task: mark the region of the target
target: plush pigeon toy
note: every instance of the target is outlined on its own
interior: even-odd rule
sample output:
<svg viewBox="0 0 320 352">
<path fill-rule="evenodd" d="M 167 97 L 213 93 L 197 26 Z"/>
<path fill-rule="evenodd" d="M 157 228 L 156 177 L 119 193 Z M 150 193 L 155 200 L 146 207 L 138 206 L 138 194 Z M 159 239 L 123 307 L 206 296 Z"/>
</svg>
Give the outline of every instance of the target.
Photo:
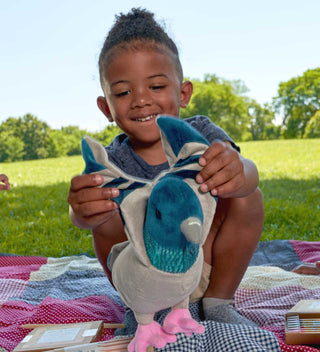
<svg viewBox="0 0 320 352">
<path fill-rule="evenodd" d="M 188 308 L 190 295 L 199 284 L 203 263 L 203 252 L 202 248 L 211 225 L 216 207 L 216 199 L 209 193 L 201 193 L 195 177 L 202 168 L 197 161 L 210 144 L 200 133 L 183 120 L 167 116 L 159 116 L 157 121 L 161 134 L 162 143 L 169 165 L 169 169 L 161 173 L 154 180 L 147 180 L 128 175 L 108 160 L 107 152 L 98 142 L 86 137 L 82 140 L 82 153 L 86 165 L 84 173 L 97 173 L 103 175 L 104 181 L 101 187 L 118 187 L 120 191 L 119 197 L 113 199 L 119 206 L 128 240 L 113 247 L 109 257 L 108 264 L 112 272 L 113 282 L 120 296 L 126 305 L 133 310 L 138 324 L 135 336 L 127 349 L 131 352 L 144 352 L 149 345 L 162 349 L 167 343 L 176 341 L 176 333 L 182 332 L 189 336 L 193 333 L 204 333 L 204 327 L 192 318 Z M 171 308 L 162 325 L 154 321 L 154 313 L 165 308 Z"/>
</svg>

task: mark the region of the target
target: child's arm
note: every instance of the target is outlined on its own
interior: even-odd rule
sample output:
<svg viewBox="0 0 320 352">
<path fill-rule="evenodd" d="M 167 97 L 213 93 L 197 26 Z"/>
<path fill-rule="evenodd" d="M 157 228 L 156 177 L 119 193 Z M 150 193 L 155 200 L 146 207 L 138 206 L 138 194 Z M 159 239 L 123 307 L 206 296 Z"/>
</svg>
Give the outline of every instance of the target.
<svg viewBox="0 0 320 352">
<path fill-rule="evenodd" d="M 98 259 L 111 283 L 112 283 L 112 278 L 111 273 L 107 265 L 108 257 L 111 250 L 112 246 L 118 243 L 123 242 L 127 240 L 124 229 L 122 220 L 120 216 L 118 211 L 115 211 L 112 216 L 108 221 L 93 229 L 92 230 L 94 248 L 97 259 Z"/>
<path fill-rule="evenodd" d="M 253 192 L 258 187 L 259 177 L 257 169 L 255 165 L 252 161 L 241 156 L 231 145 L 228 141 L 224 142 L 214 142 L 211 145 L 200 158 L 199 163 L 203 168 L 197 176 L 197 182 L 201 184 L 200 189 L 204 192 L 211 191 L 212 194 L 223 198 L 233 198 L 246 196 Z"/>
</svg>

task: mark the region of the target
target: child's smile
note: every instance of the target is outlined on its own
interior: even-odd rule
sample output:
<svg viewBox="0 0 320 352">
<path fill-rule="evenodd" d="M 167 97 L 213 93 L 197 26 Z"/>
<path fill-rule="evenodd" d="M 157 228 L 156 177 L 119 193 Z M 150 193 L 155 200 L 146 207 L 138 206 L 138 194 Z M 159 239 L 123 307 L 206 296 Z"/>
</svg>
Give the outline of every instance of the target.
<svg viewBox="0 0 320 352">
<path fill-rule="evenodd" d="M 140 122 L 144 122 L 149 121 L 156 118 L 157 115 L 150 115 L 148 116 L 140 118 L 137 118 L 136 121 Z"/>
</svg>

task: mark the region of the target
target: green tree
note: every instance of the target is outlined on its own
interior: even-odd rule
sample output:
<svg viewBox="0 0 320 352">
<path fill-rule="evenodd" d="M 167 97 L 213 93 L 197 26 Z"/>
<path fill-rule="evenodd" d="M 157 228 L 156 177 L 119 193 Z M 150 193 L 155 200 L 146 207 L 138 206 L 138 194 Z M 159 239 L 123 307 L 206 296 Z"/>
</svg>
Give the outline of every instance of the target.
<svg viewBox="0 0 320 352">
<path fill-rule="evenodd" d="M 0 161 L 10 161 L 40 159 L 41 158 L 66 156 L 73 155 L 77 155 L 81 154 L 81 140 L 84 135 L 88 135 L 98 140 L 105 145 L 110 144 L 116 135 L 122 132 L 117 126 L 110 125 L 100 132 L 94 133 L 79 129 L 77 126 L 68 126 L 53 130 L 45 123 L 39 120 L 31 114 L 27 114 L 22 117 L 16 118 L 10 117 L 0 124 Z"/>
<path fill-rule="evenodd" d="M 18 161 L 22 160 L 25 153 L 24 150 L 24 145 L 23 141 L 19 138 L 14 136 L 10 136 L 4 143 L 6 150 L 7 157 L 5 161 L 10 162 Z"/>
<path fill-rule="evenodd" d="M 208 116 L 210 120 L 222 128 L 234 139 L 239 141 L 242 140 L 250 139 L 250 136 L 248 132 L 249 116 L 248 111 L 247 98 L 241 94 L 247 91 L 247 89 L 241 81 L 237 81 L 231 82 L 220 78 L 215 75 L 205 75 L 204 81 L 196 80 L 192 80 L 194 87 L 194 92 L 191 100 L 187 108 L 181 111 L 181 117 L 184 118 L 199 114 Z"/>
<path fill-rule="evenodd" d="M 252 140 L 256 140 L 275 139 L 279 138 L 280 134 L 281 127 L 274 124 L 273 121 L 275 118 L 275 114 L 270 105 L 266 104 L 262 106 L 254 100 L 250 100 L 248 107 L 249 111 L 250 121 L 248 128 L 252 136 Z"/>
<path fill-rule="evenodd" d="M 318 68 L 305 71 L 302 76 L 295 77 L 286 82 L 280 83 L 278 92 L 278 96 L 274 99 L 274 103 L 277 110 L 283 114 L 283 122 L 284 130 L 283 134 L 285 138 L 300 138 L 304 136 L 306 127 L 310 119 L 315 115 L 316 111 L 320 109 L 320 67 Z"/>
<path fill-rule="evenodd" d="M 97 140 L 103 145 L 106 146 L 110 144 L 116 136 L 122 132 L 118 126 L 116 125 L 110 124 L 112 125 L 109 125 L 100 132 L 94 133 L 91 134 L 92 137 Z"/>
<path fill-rule="evenodd" d="M 0 132 L 6 131 L 6 132 L 10 131 L 11 135 L 19 139 L 23 142 L 24 146 L 24 152 L 23 159 L 28 160 L 39 159 L 48 157 L 47 147 L 49 142 L 49 135 L 50 127 L 45 123 L 39 120 L 31 114 L 27 114 L 22 117 L 16 118 L 11 117 L 2 123 L 0 127 Z"/>
<path fill-rule="evenodd" d="M 306 127 L 304 135 L 304 138 L 320 138 L 320 110 L 318 110 L 314 116 L 310 119 Z"/>
<path fill-rule="evenodd" d="M 81 153 L 81 140 L 84 135 L 88 135 L 91 134 L 86 131 L 87 130 L 82 130 L 77 126 L 69 126 L 65 127 L 62 127 L 61 130 L 65 137 L 67 137 L 66 142 L 68 146 L 67 149 L 68 147 L 67 155 L 80 155 Z"/>
<path fill-rule="evenodd" d="M 47 150 L 48 152 L 48 156 L 50 157 L 54 157 L 67 156 L 70 149 L 73 149 L 73 143 L 69 140 L 72 139 L 77 139 L 73 135 L 69 135 L 59 130 L 51 130 L 49 134 L 49 142 Z M 80 144 L 79 140 L 77 144 Z"/>
<path fill-rule="evenodd" d="M 266 126 L 263 134 L 263 140 L 269 140 L 280 139 L 281 137 L 282 130 L 282 126 L 280 125 L 271 124 Z"/>
<path fill-rule="evenodd" d="M 14 136 L 11 131 L 3 131 L 1 132 L 0 133 L 0 162 L 9 162 L 22 160 L 24 153 L 24 145 L 23 141 L 19 138 Z"/>
</svg>

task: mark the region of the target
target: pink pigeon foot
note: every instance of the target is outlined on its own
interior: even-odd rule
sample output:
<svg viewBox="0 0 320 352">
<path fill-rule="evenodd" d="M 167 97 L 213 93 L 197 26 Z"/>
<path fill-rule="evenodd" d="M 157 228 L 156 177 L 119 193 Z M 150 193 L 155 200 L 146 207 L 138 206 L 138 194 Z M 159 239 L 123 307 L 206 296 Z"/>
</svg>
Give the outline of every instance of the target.
<svg viewBox="0 0 320 352">
<path fill-rule="evenodd" d="M 205 330 L 204 326 L 203 326 L 193 319 L 188 309 L 174 309 L 169 313 L 165 319 L 163 324 L 163 328 L 167 333 L 171 334 L 175 334 L 181 332 L 185 333 L 186 336 L 190 336 L 194 333 L 202 334 Z"/>
<path fill-rule="evenodd" d="M 163 348 L 167 343 L 171 343 L 176 341 L 176 336 L 168 333 L 164 331 L 159 323 L 153 321 L 152 323 L 147 325 L 143 325 L 139 324 L 135 334 L 134 339 L 130 343 L 128 347 L 128 352 L 146 352 L 147 347 L 151 345 L 157 348 Z"/>
</svg>

